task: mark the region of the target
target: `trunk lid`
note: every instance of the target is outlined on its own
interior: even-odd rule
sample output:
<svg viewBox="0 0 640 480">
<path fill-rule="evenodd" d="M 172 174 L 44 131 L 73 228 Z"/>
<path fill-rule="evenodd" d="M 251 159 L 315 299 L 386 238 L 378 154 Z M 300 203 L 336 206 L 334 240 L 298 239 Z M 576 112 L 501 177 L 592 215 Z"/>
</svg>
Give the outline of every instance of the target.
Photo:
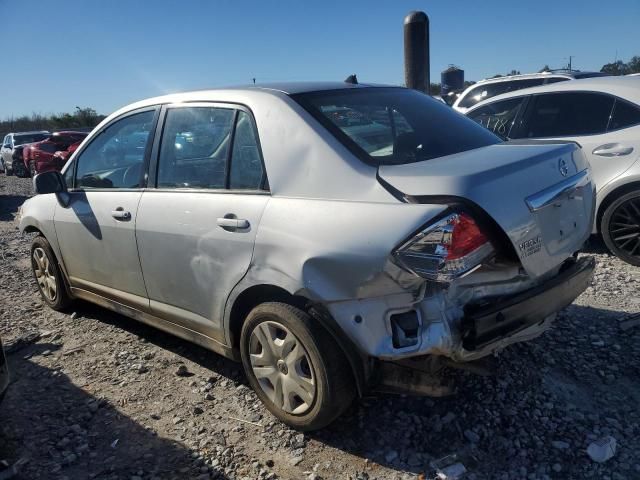
<svg viewBox="0 0 640 480">
<path fill-rule="evenodd" d="M 588 164 L 580 147 L 574 143 L 543 143 L 519 141 L 493 145 L 440 158 L 404 165 L 387 165 L 379 167 L 379 178 L 406 196 L 414 197 L 421 203 L 447 203 L 447 197 L 460 198 L 474 203 L 492 217 L 508 236 L 527 273 L 534 278 L 545 274 L 581 248 L 590 233 L 594 214 L 595 194 Z"/>
</svg>

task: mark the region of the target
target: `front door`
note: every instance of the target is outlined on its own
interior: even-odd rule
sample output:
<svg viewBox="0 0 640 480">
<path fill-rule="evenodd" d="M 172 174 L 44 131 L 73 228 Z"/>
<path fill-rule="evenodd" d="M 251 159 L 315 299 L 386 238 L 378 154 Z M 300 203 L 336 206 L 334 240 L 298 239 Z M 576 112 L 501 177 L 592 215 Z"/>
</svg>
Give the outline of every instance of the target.
<svg viewBox="0 0 640 480">
<path fill-rule="evenodd" d="M 143 193 L 139 208 L 136 229 L 140 258 L 152 310 L 157 315 L 224 343 L 221 321 L 226 300 L 232 289 L 246 273 L 251 262 L 254 242 L 261 215 L 270 197 L 264 188 L 265 177 L 254 124 L 248 111 L 232 105 L 201 104 L 168 106 L 158 155 L 157 180 L 150 179 L 158 188 L 149 188 Z"/>
<path fill-rule="evenodd" d="M 101 132 L 75 157 L 73 174 L 65 171 L 65 177 L 71 180 L 68 205 L 55 207 L 54 223 L 64 263 L 72 287 L 81 288 L 114 299 L 124 300 L 130 305 L 147 310 L 148 302 L 136 245 L 135 226 L 142 192 L 141 185 L 146 157 L 149 153 L 150 137 L 156 119 L 156 109 L 151 108 L 116 119 Z"/>
</svg>

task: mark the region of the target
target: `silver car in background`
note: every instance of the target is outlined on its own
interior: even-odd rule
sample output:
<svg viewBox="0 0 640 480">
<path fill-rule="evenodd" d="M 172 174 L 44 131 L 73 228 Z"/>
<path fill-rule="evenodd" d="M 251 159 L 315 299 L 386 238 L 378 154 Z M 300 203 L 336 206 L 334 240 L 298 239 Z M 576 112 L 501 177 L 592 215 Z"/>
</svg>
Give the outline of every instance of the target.
<svg viewBox="0 0 640 480">
<path fill-rule="evenodd" d="M 590 164 L 597 193 L 593 233 L 600 233 L 610 251 L 628 263 L 640 267 L 640 77 L 610 77 L 586 79 L 523 90 L 502 95 L 480 104 L 469 111 L 466 115 L 495 133 L 513 139 L 544 139 L 548 141 L 573 141 L 581 145 Z"/>
<path fill-rule="evenodd" d="M 576 255 L 589 235 L 594 213 L 594 195 L 589 168 L 581 149 L 574 144 L 510 144 L 428 96 L 412 90 L 341 83 L 315 83 L 209 90 L 154 98 L 131 105 L 105 118 L 72 156 L 62 173 L 48 172 L 34 177 L 37 194 L 21 208 L 20 230 L 39 234 L 33 239 L 31 264 L 44 301 L 59 310 L 76 297 L 91 301 L 204 346 L 229 358 L 241 360 L 251 386 L 273 415 L 297 429 L 322 428 L 341 414 L 358 394 L 374 389 L 442 395 L 451 391 L 427 373 L 436 365 L 472 362 L 516 342 L 535 338 L 551 325 L 556 312 L 573 301 L 589 285 L 594 260 Z"/>
</svg>

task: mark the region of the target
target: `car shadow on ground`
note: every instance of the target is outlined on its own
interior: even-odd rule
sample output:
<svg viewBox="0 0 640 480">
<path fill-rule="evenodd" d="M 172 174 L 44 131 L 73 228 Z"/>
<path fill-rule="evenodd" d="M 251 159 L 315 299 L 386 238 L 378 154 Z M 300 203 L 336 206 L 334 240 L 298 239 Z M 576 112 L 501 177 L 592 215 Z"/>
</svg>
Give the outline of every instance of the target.
<svg viewBox="0 0 640 480">
<path fill-rule="evenodd" d="M 59 346 L 54 344 L 39 343 L 28 346 L 8 355 L 8 359 L 12 382 L 0 410 L 0 459 L 6 459 L 13 463 L 21 459 L 27 460 L 15 478 L 24 480 L 35 478 L 36 472 L 49 472 L 50 478 L 63 477 L 73 479 L 98 478 L 129 478 L 135 475 L 146 478 L 195 478 L 194 461 L 189 450 L 176 442 L 158 436 L 121 412 L 113 405 L 91 393 L 89 385 L 74 385 L 61 369 L 49 369 L 37 364 L 35 360 L 41 355 L 54 355 Z M 225 479 L 224 474 L 215 478 Z"/>
<path fill-rule="evenodd" d="M 587 241 L 582 249 L 583 253 L 590 254 L 607 254 L 611 255 L 600 235 L 591 235 Z"/>
<path fill-rule="evenodd" d="M 12 221 L 19 208 L 29 197 L 21 195 L 0 195 L 0 221 Z"/>
<path fill-rule="evenodd" d="M 582 428 L 578 419 L 590 416 L 606 416 L 607 407 L 616 410 L 610 399 L 610 388 L 597 373 L 615 365 L 623 372 L 625 368 L 625 356 L 620 354 L 575 348 L 573 338 L 592 326 L 598 329 L 625 314 L 615 311 L 572 305 L 559 316 L 554 329 L 532 342 L 513 345 L 498 357 L 496 375 L 487 377 L 454 371 L 458 387 L 456 395 L 444 398 L 430 398 L 395 395 L 368 395 L 356 402 L 340 419 L 321 431 L 307 434 L 312 439 L 365 460 L 399 471 L 421 473 L 429 470 L 430 461 L 455 453 L 467 468 L 478 473 L 481 478 L 493 478 L 495 471 L 483 471 L 483 465 L 525 466 L 530 470 L 541 464 L 540 477 L 550 473 L 550 457 L 555 455 L 564 468 L 563 473 L 580 476 L 584 468 L 593 468 L 606 475 L 612 465 L 592 465 L 581 448 L 575 458 L 563 451 L 549 450 L 549 443 L 566 432 Z M 75 309 L 80 315 L 114 325 L 232 380 L 247 384 L 239 364 L 192 344 L 108 310 L 80 301 Z M 524 415 L 531 423 L 530 412 L 540 398 L 548 398 L 556 410 L 548 415 L 565 419 L 565 423 L 552 423 L 537 444 L 530 446 L 528 457 L 520 457 L 511 440 L 517 436 Z M 622 391 L 624 401 L 634 406 L 640 402 L 640 387 L 634 387 L 633 379 L 619 379 L 628 385 Z M 585 367 L 579 379 L 571 376 L 577 362 Z M 619 344 L 634 340 L 632 336 L 620 334 Z M 558 346 L 561 352 L 550 360 L 549 352 Z M 566 321 L 568 316 L 579 321 L 579 329 L 576 323 Z M 570 354 L 564 352 L 565 343 Z"/>
</svg>

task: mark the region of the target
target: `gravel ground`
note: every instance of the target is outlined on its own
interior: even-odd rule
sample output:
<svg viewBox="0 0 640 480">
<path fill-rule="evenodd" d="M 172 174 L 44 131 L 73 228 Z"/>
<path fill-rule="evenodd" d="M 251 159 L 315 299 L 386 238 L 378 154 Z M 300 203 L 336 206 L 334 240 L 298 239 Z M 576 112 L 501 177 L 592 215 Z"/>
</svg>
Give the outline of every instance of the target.
<svg viewBox="0 0 640 480">
<path fill-rule="evenodd" d="M 464 373 L 456 396 L 440 399 L 383 396 L 362 398 L 334 425 L 318 433 L 300 434 L 279 423 L 263 408 L 249 388 L 238 365 L 205 350 L 101 308 L 78 302 L 68 314 L 57 313 L 42 305 L 29 269 L 29 238 L 21 237 L 13 220 L 19 206 L 31 193 L 31 181 L 0 175 L 0 337 L 13 347 L 8 357 L 14 380 L 0 411 L 0 458 L 12 463 L 22 459 L 17 479 L 188 479 L 383 479 L 436 478 L 430 462 L 453 453 L 466 468 L 465 479 L 511 479 L 580 478 L 609 479 L 640 478 L 640 326 L 623 330 L 623 321 L 640 308 L 640 271 L 605 253 L 599 245 L 589 248 L 599 264 L 592 287 L 561 314 L 554 329 L 531 343 L 512 346 L 496 358 L 497 374 L 487 378 Z M 618 447 L 615 456 L 604 464 L 594 463 L 585 452 L 592 440 L 608 435 L 615 437 Z"/>
</svg>

